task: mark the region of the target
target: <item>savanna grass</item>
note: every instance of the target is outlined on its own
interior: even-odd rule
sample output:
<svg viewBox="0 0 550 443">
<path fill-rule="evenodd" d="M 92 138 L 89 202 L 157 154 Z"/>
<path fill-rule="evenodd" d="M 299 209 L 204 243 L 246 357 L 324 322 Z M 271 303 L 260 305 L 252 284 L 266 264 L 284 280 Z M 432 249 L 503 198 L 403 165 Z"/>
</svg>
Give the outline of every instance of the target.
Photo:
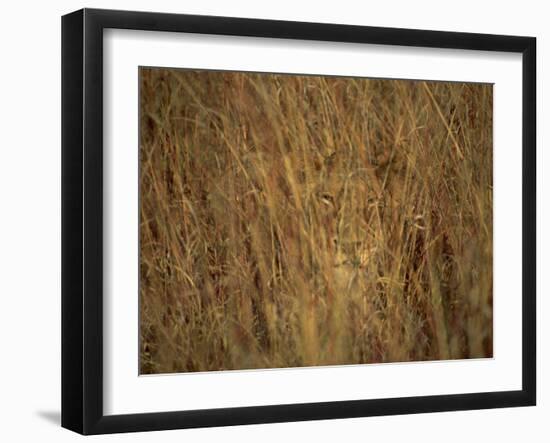
<svg viewBox="0 0 550 443">
<path fill-rule="evenodd" d="M 492 357 L 492 85 L 478 84 L 140 68 L 140 372 L 157 373 Z"/>
</svg>

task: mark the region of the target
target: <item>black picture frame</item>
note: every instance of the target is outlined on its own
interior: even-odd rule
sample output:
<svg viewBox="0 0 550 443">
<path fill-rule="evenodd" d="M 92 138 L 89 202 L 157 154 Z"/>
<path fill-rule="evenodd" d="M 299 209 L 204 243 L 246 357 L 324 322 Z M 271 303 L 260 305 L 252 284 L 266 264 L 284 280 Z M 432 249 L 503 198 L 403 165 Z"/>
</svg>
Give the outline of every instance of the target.
<svg viewBox="0 0 550 443">
<path fill-rule="evenodd" d="M 536 401 L 536 76 L 536 38 L 387 28 L 157 13 L 83 9 L 64 16 L 62 20 L 62 426 L 83 434 L 95 434 L 310 420 L 524 406 L 535 405 Z M 102 297 L 103 267 L 103 152 L 102 148 L 103 126 L 103 30 L 108 28 L 324 41 L 507 52 L 522 54 L 523 77 L 522 118 L 523 189 L 522 280 L 522 389 L 517 391 L 468 393 L 462 394 L 262 406 L 121 415 L 103 415 L 103 301 Z"/>
</svg>

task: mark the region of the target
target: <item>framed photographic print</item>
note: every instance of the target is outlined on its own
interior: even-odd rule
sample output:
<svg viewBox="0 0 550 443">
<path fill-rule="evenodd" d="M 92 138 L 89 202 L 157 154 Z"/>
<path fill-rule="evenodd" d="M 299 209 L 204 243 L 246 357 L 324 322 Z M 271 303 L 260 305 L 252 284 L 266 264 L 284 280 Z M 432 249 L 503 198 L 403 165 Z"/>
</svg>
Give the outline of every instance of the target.
<svg viewBox="0 0 550 443">
<path fill-rule="evenodd" d="M 536 219 L 535 78 L 536 42 L 534 38 L 235 18 L 84 9 L 62 17 L 62 426 L 84 434 L 92 434 L 535 405 L 536 399 Z"/>
</svg>

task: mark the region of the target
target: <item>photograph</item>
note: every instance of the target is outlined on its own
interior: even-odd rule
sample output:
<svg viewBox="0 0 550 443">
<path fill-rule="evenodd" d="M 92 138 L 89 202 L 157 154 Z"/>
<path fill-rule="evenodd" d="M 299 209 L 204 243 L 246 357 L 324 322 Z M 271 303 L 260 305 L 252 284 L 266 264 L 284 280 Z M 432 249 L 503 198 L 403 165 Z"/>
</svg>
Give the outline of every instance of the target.
<svg viewBox="0 0 550 443">
<path fill-rule="evenodd" d="M 38 350 L 52 356 L 52 364 L 40 365 L 55 375 L 62 395 L 41 371 L 44 387 L 52 391 L 38 415 L 45 418 L 57 407 L 60 426 L 84 436 L 159 431 L 170 441 L 180 438 L 175 430 L 210 433 L 215 441 L 235 432 L 235 440 L 258 441 L 269 424 L 271 440 L 299 439 L 330 441 L 348 434 L 393 440 L 448 435 L 462 442 L 473 432 L 486 440 L 540 435 L 542 421 L 540 372 L 540 328 L 537 305 L 543 277 L 540 255 L 543 179 L 537 118 L 540 105 L 540 56 L 548 26 L 531 9 L 495 12 L 495 8 L 459 8 L 452 14 L 437 8 L 395 8 L 384 3 L 344 8 L 339 3 L 330 13 L 293 2 L 269 12 L 222 2 L 225 8 L 192 7 L 182 10 L 70 8 L 55 15 L 57 32 L 50 33 L 58 63 L 44 64 L 58 90 L 35 80 L 25 83 L 47 95 L 35 103 L 59 102 L 60 113 L 48 112 L 61 126 L 40 118 L 29 126 L 28 104 L 14 86 L 14 106 L 6 106 L 21 124 L 7 136 L 35 135 L 38 156 L 55 160 L 60 200 L 49 205 L 60 219 L 58 253 L 56 278 L 61 290 L 60 302 L 30 311 L 27 297 L 25 309 L 8 310 L 19 324 L 18 311 L 35 315 L 22 323 L 40 325 L 47 306 L 61 318 L 44 343 L 57 343 L 57 351 L 36 345 L 36 328 L 28 330 L 28 342 L 13 342 L 29 355 L 15 366 L 35 372 Z M 29 278 L 28 236 L 35 234 L 37 214 L 43 215 L 42 182 L 15 177 L 11 182 L 28 186 L 29 193 L 6 220 L 25 225 L 24 235 L 8 235 L 16 248 L 10 259 L 19 270 L 12 293 L 31 280 L 41 301 L 44 278 Z M 26 148 L 12 149 L 22 160 L 5 163 L 52 175 Z M 52 128 L 60 140 L 60 157 L 44 153 L 44 134 Z M 37 73 L 28 64 L 7 74 L 25 77 Z M 29 48 L 44 43 L 34 34 L 28 40 Z M 25 419 L 12 428 L 37 429 Z M 43 405 L 39 396 L 29 404 Z"/>
<path fill-rule="evenodd" d="M 331 76 L 299 73 L 245 72 L 139 66 L 139 371 L 140 375 L 235 370 L 289 368 L 493 358 L 493 84 L 483 83 Z"/>
</svg>

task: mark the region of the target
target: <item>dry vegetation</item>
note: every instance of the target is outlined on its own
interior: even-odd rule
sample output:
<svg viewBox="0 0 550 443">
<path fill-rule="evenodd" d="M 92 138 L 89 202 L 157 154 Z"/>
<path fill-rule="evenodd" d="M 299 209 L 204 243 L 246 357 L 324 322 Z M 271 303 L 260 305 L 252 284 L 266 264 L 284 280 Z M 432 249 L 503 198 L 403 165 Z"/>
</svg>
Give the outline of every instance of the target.
<svg viewBox="0 0 550 443">
<path fill-rule="evenodd" d="M 492 85 L 177 70 L 141 68 L 140 73 L 140 364 L 142 373 L 156 373 L 492 357 Z"/>
</svg>

